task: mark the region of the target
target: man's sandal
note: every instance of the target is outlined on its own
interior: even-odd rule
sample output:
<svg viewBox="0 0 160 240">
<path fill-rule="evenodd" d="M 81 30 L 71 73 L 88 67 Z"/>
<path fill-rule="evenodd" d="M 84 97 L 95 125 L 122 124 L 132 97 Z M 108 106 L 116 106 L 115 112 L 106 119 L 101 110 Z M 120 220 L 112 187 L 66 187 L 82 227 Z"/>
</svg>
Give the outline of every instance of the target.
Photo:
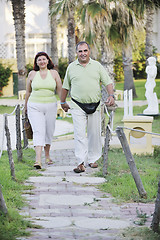
<svg viewBox="0 0 160 240">
<path fill-rule="evenodd" d="M 99 165 L 95 162 L 96 163 L 91 163 L 88 165 L 92 168 L 97 168 L 98 166 Z"/>
<path fill-rule="evenodd" d="M 45 160 L 46 164 L 50 165 L 54 163 L 53 162 L 51 159 L 47 159 Z"/>
<path fill-rule="evenodd" d="M 37 169 L 41 169 L 41 163 L 39 162 L 35 162 L 34 165 L 35 168 Z"/>
<path fill-rule="evenodd" d="M 76 173 L 86 172 L 85 171 L 84 163 L 81 164 L 77 166 L 78 167 L 72 170 Z"/>
</svg>

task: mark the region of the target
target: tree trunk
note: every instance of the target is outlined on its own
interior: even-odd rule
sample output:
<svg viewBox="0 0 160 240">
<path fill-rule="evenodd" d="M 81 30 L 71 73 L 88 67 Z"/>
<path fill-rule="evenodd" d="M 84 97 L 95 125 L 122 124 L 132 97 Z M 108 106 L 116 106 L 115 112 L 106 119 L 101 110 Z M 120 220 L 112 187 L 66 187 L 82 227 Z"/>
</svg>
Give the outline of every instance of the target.
<svg viewBox="0 0 160 240">
<path fill-rule="evenodd" d="M 16 145 L 17 153 L 17 157 L 18 161 L 22 161 L 23 151 L 22 153 L 21 138 L 21 134 L 20 119 L 20 105 L 17 105 L 16 112 L 16 134 L 17 140 Z"/>
<path fill-rule="evenodd" d="M 122 127 L 117 127 L 116 130 L 116 132 L 120 141 L 124 152 L 126 157 L 127 162 L 129 166 L 133 177 L 139 193 L 142 198 L 147 198 L 147 194 L 146 191 L 145 191 L 141 180 L 137 169 L 135 163 L 134 159 L 131 153 L 127 140 Z"/>
<path fill-rule="evenodd" d="M 154 232 L 159 232 L 159 228 L 160 216 L 160 182 L 159 180 L 158 187 L 158 191 L 156 200 L 155 205 L 155 210 L 153 216 L 151 227 Z"/>
<path fill-rule="evenodd" d="M 58 69 L 58 56 L 57 41 L 57 24 L 56 15 L 50 15 L 50 21 L 51 37 L 51 58 L 55 66 L 55 69 L 59 70 Z M 51 11 L 52 5 L 53 7 L 56 2 L 56 0 L 49 0 L 49 11 Z"/>
<path fill-rule="evenodd" d="M 13 15 L 15 29 L 16 47 L 17 60 L 18 76 L 18 90 L 22 90 L 26 89 L 26 70 L 25 65 L 26 67 L 25 54 L 25 0 L 11 0 L 12 3 Z"/>
<path fill-rule="evenodd" d="M 114 70 L 114 52 L 111 46 L 106 46 L 105 42 L 103 41 L 101 48 L 101 63 L 107 71 L 110 78 L 111 78 L 113 82 L 114 84 L 114 75 L 115 77 Z"/>
<path fill-rule="evenodd" d="M 154 7 L 150 5 L 152 4 L 147 4 L 146 7 L 146 42 L 145 53 L 146 59 L 147 59 L 153 55 L 153 23 Z"/>
<path fill-rule="evenodd" d="M 132 89 L 133 94 L 133 98 L 136 98 L 137 97 L 136 92 L 135 86 L 134 84 L 133 77 L 132 60 L 132 49 L 131 44 L 126 45 L 128 46 L 124 45 L 123 46 L 122 52 L 123 60 L 124 77 L 124 90 L 128 90 Z"/>
<path fill-rule="evenodd" d="M 4 198 L 2 193 L 1 186 L 0 184 L 0 211 L 6 215 L 8 212 Z"/>
<path fill-rule="evenodd" d="M 114 85 L 114 67 L 113 69 L 114 65 L 114 52 L 111 46 L 108 46 L 105 41 L 105 35 L 106 33 L 101 30 L 100 40 L 101 50 L 101 63 L 102 65 L 106 70 L 110 78 L 112 79 Z M 108 94 L 106 90 L 105 86 L 102 85 L 102 101 L 105 102 L 107 100 L 108 96 Z"/>
<path fill-rule="evenodd" d="M 16 180 L 15 173 L 14 163 L 12 153 L 11 145 L 10 134 L 8 126 L 8 122 L 7 115 L 5 115 L 5 131 L 7 142 L 7 149 L 9 160 L 10 167 L 11 171 L 11 175 L 13 180 Z"/>
<path fill-rule="evenodd" d="M 75 27 L 74 12 L 74 8 L 71 8 L 69 12 L 68 13 L 68 55 L 69 63 L 73 62 L 75 59 L 76 52 L 75 47 Z"/>
</svg>

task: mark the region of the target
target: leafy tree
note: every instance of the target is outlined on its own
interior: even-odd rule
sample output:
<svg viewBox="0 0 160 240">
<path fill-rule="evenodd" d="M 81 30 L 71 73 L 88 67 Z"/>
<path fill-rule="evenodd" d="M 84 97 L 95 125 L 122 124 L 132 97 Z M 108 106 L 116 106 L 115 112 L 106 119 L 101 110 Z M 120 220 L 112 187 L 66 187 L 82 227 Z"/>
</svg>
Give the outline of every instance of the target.
<svg viewBox="0 0 160 240">
<path fill-rule="evenodd" d="M 158 0 L 128 0 L 129 3 L 131 7 L 133 7 L 138 15 L 139 19 L 140 17 L 144 19 L 145 19 L 145 26 L 146 36 L 145 51 L 146 59 L 151 56 L 153 55 L 153 18 L 154 14 L 156 9 L 160 8 L 160 1 Z"/>
<path fill-rule="evenodd" d="M 76 41 L 75 34 L 75 12 L 78 4 L 81 4 L 82 1 L 80 0 L 60 0 L 56 2 L 58 3 L 53 4 L 50 13 L 52 15 L 58 15 L 58 13 L 63 20 L 64 18 L 64 22 L 66 22 L 66 17 L 67 19 L 68 37 L 68 57 L 69 63 L 70 63 L 75 60 L 76 53 L 75 50 Z"/>
<path fill-rule="evenodd" d="M 111 78 L 114 79 L 113 64 L 114 66 L 114 52 L 113 50 L 115 45 L 119 44 L 123 50 L 123 64 L 125 80 L 124 85 L 124 89 L 133 89 L 133 97 L 136 97 L 136 93 L 134 84 L 133 80 L 132 59 L 132 49 L 131 42 L 133 29 L 137 26 L 137 20 L 133 9 L 129 8 L 127 1 L 120 1 L 122 0 L 116 1 L 91 0 L 82 7 L 81 13 L 82 19 L 82 23 L 84 23 L 86 36 L 97 46 L 97 49 L 100 49 L 101 53 L 101 57 L 100 57 L 102 65 L 107 69 Z"/>
</svg>

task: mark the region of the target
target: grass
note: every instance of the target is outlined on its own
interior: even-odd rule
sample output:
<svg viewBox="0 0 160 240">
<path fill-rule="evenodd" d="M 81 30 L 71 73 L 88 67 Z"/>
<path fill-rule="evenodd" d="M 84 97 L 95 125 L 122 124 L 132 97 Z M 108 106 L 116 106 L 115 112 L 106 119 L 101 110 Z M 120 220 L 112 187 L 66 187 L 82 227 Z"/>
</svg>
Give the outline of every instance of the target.
<svg viewBox="0 0 160 240">
<path fill-rule="evenodd" d="M 109 193 L 119 201 L 138 202 L 154 202 L 157 195 L 158 186 L 158 182 L 160 177 L 160 146 L 156 146 L 154 152 L 153 156 L 149 155 L 145 155 L 137 156 L 139 155 L 134 155 L 135 162 L 143 184 L 144 188 L 147 193 L 147 200 L 140 197 L 133 178 L 128 165 L 124 154 L 122 149 L 110 149 L 108 156 L 108 173 L 106 177 L 106 182 L 98 186 L 103 191 Z M 102 157 L 99 161 L 100 171 L 96 173 L 96 176 L 103 177 L 102 170 L 103 164 Z"/>
<path fill-rule="evenodd" d="M 159 240 L 160 238 L 159 234 L 157 233 L 155 233 L 150 229 L 146 227 L 137 227 L 139 228 L 134 227 L 133 228 L 129 228 L 125 231 L 121 232 L 123 233 L 121 234 L 124 239 L 129 240 Z"/>
<path fill-rule="evenodd" d="M 17 95 L 13 95 L 15 96 L 7 97 L 0 96 L 0 99 L 18 99 L 18 96 Z"/>
<path fill-rule="evenodd" d="M 8 155 L 6 151 L 4 151 L 0 160 L 0 181 L 2 192 L 8 209 L 8 213 L 5 217 L 1 212 L 0 215 L 0 239 L 7 240 L 14 240 L 20 236 L 26 236 L 30 233 L 26 232 L 26 228 L 33 227 L 29 221 L 25 219 L 25 217 L 20 215 L 17 210 L 23 209 L 21 208 L 25 206 L 25 200 L 22 196 L 22 193 L 26 191 L 31 189 L 33 187 L 30 185 L 24 185 L 24 181 L 29 177 L 38 175 L 38 173 L 33 169 L 33 165 L 35 157 L 35 151 L 32 149 L 23 150 L 23 162 L 17 162 L 17 155 L 16 151 L 13 151 L 13 156 L 15 167 L 16 182 L 11 179 Z"/>
<path fill-rule="evenodd" d="M 146 79 L 143 79 L 139 80 L 134 80 L 135 87 L 137 95 L 137 98 L 133 99 L 136 100 L 146 100 L 145 93 L 146 89 L 145 88 Z M 154 92 L 156 92 L 158 100 L 159 98 L 160 100 L 160 79 L 156 79 L 156 87 L 154 88 Z M 115 85 L 115 89 L 120 90 L 124 90 L 124 82 L 117 82 Z"/>
<path fill-rule="evenodd" d="M 0 105 L 0 114 L 8 113 L 8 114 L 12 113 L 15 108 L 15 107 L 3 105 Z"/>
</svg>

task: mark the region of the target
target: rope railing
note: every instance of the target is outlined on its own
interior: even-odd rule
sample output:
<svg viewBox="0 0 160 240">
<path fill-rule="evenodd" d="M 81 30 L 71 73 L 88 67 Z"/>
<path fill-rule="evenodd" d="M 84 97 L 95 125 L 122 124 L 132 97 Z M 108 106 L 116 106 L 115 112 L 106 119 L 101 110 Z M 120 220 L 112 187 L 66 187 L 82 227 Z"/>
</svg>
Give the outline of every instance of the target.
<svg viewBox="0 0 160 240">
<path fill-rule="evenodd" d="M 118 129 L 119 127 L 125 129 L 127 129 L 132 131 L 141 132 L 147 134 L 155 135 L 160 136 L 160 134 L 146 131 L 135 129 L 130 128 L 122 126 L 117 126 Z"/>
<path fill-rule="evenodd" d="M 113 111 L 109 114 L 108 110 L 105 104 L 104 103 L 105 110 L 109 118 L 111 123 L 110 123 L 107 125 L 112 135 L 116 134 L 116 131 L 113 131 Z M 159 136 L 160 136 L 160 134 L 158 133 L 151 132 L 135 129 L 122 126 L 117 126 L 118 129 L 119 127 L 125 129 L 131 130 L 132 131 L 139 132 L 143 133 L 148 134 Z"/>
<path fill-rule="evenodd" d="M 17 104 L 12 112 L 13 113 L 4 113 L 3 116 L 3 122 L 2 137 L 1 147 L 0 154 L 0 158 L 1 158 L 3 151 L 4 142 L 5 130 L 5 116 L 11 116 L 16 112 L 18 105 L 19 104 Z M 23 104 L 20 109 L 23 110 L 24 108 Z"/>
</svg>

